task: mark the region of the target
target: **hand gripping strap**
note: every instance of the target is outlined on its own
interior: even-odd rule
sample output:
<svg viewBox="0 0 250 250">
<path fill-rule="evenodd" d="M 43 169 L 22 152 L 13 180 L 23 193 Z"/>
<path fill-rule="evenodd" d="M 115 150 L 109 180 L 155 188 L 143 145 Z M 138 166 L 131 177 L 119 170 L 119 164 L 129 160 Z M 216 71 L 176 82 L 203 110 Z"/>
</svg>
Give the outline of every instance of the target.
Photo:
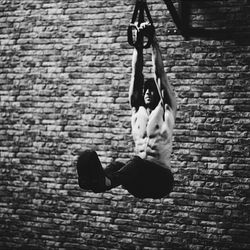
<svg viewBox="0 0 250 250">
<path fill-rule="evenodd" d="M 133 14 L 131 23 L 128 27 L 127 31 L 128 43 L 132 46 L 141 46 L 144 48 L 149 48 L 152 43 L 152 40 L 155 32 L 152 19 L 147 5 L 146 0 L 137 0 Z M 143 21 L 144 23 L 144 10 L 145 10 L 149 23 L 150 21 L 151 26 L 150 26 L 142 33 L 138 28 Z M 133 29 L 136 29 L 137 34 L 136 41 L 134 41 L 133 36 Z M 143 37 L 147 37 L 148 42 L 144 45 L 140 45 L 143 44 Z M 139 16 L 138 25 L 135 24 L 136 19 L 138 15 L 138 11 L 139 12 Z"/>
</svg>

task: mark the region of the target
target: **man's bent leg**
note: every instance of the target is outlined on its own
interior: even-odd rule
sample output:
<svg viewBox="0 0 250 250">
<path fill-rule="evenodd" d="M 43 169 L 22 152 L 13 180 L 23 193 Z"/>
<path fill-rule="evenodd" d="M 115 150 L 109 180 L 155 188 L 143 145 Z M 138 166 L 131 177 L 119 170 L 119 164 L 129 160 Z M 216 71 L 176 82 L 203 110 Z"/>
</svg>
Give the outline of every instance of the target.
<svg viewBox="0 0 250 250">
<path fill-rule="evenodd" d="M 173 176 L 170 170 L 156 164 L 140 158 L 136 156 L 129 161 L 121 169 L 116 172 L 112 173 L 109 177 L 111 179 L 111 183 L 116 184 L 121 184 L 130 193 L 136 197 L 141 198 L 152 198 L 156 199 L 165 197 L 172 191 L 173 185 L 174 179 L 173 181 Z"/>
<path fill-rule="evenodd" d="M 125 164 L 123 163 L 114 161 L 104 169 L 102 167 L 98 157 L 95 151 L 88 150 L 82 153 L 78 160 L 77 167 L 78 174 L 79 186 L 84 189 L 91 190 L 95 192 L 103 192 L 118 186 L 121 185 L 126 189 L 132 194 L 137 197 L 142 198 L 148 197 L 148 190 L 152 191 L 151 190 L 152 186 L 151 171 L 148 175 L 148 169 L 147 162 L 137 156 L 134 157 Z M 107 179 L 110 180 L 109 186 L 107 180 Z"/>
<path fill-rule="evenodd" d="M 106 179 L 105 174 L 98 156 L 95 151 L 91 150 L 85 150 L 79 157 L 77 161 L 77 166 L 78 180 L 79 186 L 83 189 L 87 190 L 91 190 L 95 192 L 103 192 L 107 190 L 106 183 Z"/>
<path fill-rule="evenodd" d="M 118 162 L 114 162 L 112 163 L 106 168 L 105 173 L 107 177 L 111 180 L 111 188 L 121 185 L 123 185 L 126 189 L 126 186 L 137 185 L 139 185 L 138 181 L 140 180 L 140 174 L 143 162 L 143 161 L 140 157 L 136 156 L 135 156 L 125 164 Z"/>
<path fill-rule="evenodd" d="M 121 185 L 121 184 L 120 180 L 115 180 L 115 177 L 113 176 L 117 175 L 115 173 L 119 172 L 124 166 L 126 164 L 116 161 L 114 161 L 108 165 L 104 170 L 106 177 L 110 180 L 110 184 L 108 188 L 110 189 L 118 186 Z"/>
</svg>

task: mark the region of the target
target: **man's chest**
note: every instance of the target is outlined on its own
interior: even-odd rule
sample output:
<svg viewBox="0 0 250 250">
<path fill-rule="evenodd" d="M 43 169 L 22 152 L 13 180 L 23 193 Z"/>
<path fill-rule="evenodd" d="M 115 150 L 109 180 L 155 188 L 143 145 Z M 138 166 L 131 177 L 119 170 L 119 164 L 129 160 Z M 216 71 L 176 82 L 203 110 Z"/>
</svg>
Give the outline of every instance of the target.
<svg viewBox="0 0 250 250">
<path fill-rule="evenodd" d="M 157 110 L 153 110 L 149 115 L 147 112 L 145 108 L 140 108 L 138 111 L 133 114 L 132 119 L 132 131 L 134 138 L 149 138 L 162 137 L 166 137 L 167 135 L 168 127 L 167 129 L 167 124 L 164 120 L 163 114 L 164 116 L 163 110 L 159 109 Z"/>
</svg>

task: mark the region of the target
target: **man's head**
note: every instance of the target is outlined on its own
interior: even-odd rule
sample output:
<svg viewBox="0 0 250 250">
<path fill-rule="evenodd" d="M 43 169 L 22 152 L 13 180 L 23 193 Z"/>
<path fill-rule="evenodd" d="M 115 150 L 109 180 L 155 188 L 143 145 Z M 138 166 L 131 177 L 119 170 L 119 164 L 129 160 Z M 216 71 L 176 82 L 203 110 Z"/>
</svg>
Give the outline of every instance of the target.
<svg viewBox="0 0 250 250">
<path fill-rule="evenodd" d="M 160 100 L 160 98 L 155 81 L 153 78 L 149 78 L 151 79 L 146 80 L 144 84 L 143 95 L 145 106 L 146 107 L 152 109 L 154 109 L 156 107 Z"/>
</svg>

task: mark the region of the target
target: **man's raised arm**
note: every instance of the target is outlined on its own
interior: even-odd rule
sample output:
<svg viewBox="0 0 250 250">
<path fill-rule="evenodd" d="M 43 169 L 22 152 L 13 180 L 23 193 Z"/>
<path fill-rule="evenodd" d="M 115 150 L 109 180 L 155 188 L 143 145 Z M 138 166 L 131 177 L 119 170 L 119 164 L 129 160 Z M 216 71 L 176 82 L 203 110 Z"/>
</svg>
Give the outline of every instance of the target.
<svg viewBox="0 0 250 250">
<path fill-rule="evenodd" d="M 138 48 L 134 48 L 133 52 L 132 61 L 132 72 L 130 85 L 129 94 L 129 99 L 131 107 L 135 107 L 137 109 L 141 104 L 142 106 L 143 98 L 142 94 L 143 90 L 143 85 L 144 79 L 142 71 L 143 71 L 143 48 L 137 47 Z"/>
<path fill-rule="evenodd" d="M 168 104 L 172 109 L 174 113 L 174 117 L 176 114 L 177 107 L 175 94 L 173 90 L 171 85 L 168 82 L 166 74 L 164 70 L 164 66 L 161 54 L 158 43 L 156 39 L 156 37 L 154 37 L 152 44 L 152 57 L 153 69 L 155 76 L 155 80 L 157 83 L 159 88 L 164 91 L 163 98 L 164 104 Z"/>
</svg>

